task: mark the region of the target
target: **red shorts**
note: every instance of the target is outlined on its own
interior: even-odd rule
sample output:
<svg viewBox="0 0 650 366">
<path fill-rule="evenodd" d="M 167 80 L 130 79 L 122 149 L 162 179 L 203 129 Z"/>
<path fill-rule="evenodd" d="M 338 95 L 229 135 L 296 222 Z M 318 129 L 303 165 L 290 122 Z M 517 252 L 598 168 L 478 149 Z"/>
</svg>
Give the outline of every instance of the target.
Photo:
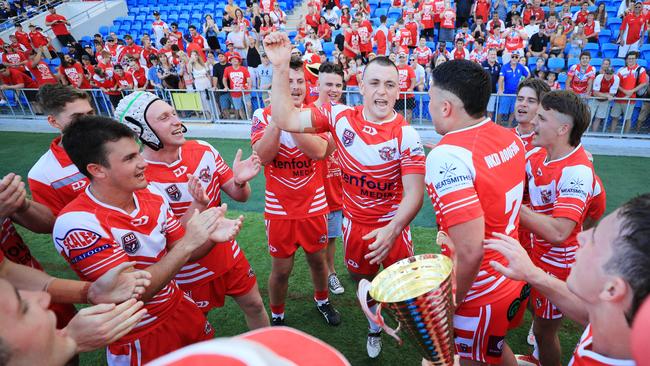
<svg viewBox="0 0 650 366">
<path fill-rule="evenodd" d="M 343 219 L 343 241 L 345 253 L 344 260 L 349 272 L 365 275 L 375 275 L 379 270 L 379 264 L 370 264 L 368 260 L 363 257 L 369 253 L 368 246 L 375 240 L 364 240 L 361 238 L 374 230 L 384 226 L 384 224 L 374 225 L 355 223 L 345 217 Z M 397 238 L 388 255 L 381 264 L 385 268 L 400 260 L 414 255 L 410 231 L 408 225 Z"/>
<path fill-rule="evenodd" d="M 562 312 L 547 298 L 533 288 L 532 287 L 530 298 L 534 313 L 536 317 L 544 319 L 561 319 L 563 316 Z M 541 265 L 538 263 L 534 263 L 539 267 L 545 271 L 546 273 L 563 281 L 566 281 L 570 272 L 570 268 L 565 269 L 559 268 L 553 268 L 552 270 L 546 266 Z"/>
<path fill-rule="evenodd" d="M 269 251 L 271 256 L 278 258 L 287 258 L 293 256 L 297 249 L 301 246 L 306 253 L 314 253 L 326 248 L 328 242 L 327 219 L 327 214 L 307 218 L 294 220 L 274 219 L 269 219 L 265 220 Z"/>
<path fill-rule="evenodd" d="M 107 361 L 109 366 L 137 366 L 142 365 L 159 357 L 188 345 L 213 338 L 214 330 L 201 311 L 189 297 L 183 296 L 182 300 L 175 306 L 174 310 L 166 320 L 139 338 L 126 343 L 115 342 L 107 347 Z"/>
<path fill-rule="evenodd" d="M 239 257 L 233 267 L 229 269 L 226 273 L 207 282 L 194 286 L 190 284 L 183 287 L 187 293 L 204 313 L 208 313 L 211 309 L 221 307 L 224 305 L 225 296 L 238 297 L 246 294 L 256 285 L 256 275 L 242 251 Z"/>
<path fill-rule="evenodd" d="M 77 311 L 74 305 L 70 304 L 55 303 L 50 303 L 49 310 L 51 310 L 55 313 L 57 321 L 57 329 L 61 329 L 65 328 L 72 318 L 76 315 Z"/>
<path fill-rule="evenodd" d="M 482 305 L 469 303 L 463 303 L 456 310 L 453 320 L 454 324 L 456 353 L 462 358 L 492 364 L 499 364 L 501 360 L 506 334 L 513 324 L 523 317 L 526 308 L 524 299 L 520 297 L 528 292 L 522 290 L 525 283 L 520 283 L 508 295 L 497 301 Z"/>
</svg>

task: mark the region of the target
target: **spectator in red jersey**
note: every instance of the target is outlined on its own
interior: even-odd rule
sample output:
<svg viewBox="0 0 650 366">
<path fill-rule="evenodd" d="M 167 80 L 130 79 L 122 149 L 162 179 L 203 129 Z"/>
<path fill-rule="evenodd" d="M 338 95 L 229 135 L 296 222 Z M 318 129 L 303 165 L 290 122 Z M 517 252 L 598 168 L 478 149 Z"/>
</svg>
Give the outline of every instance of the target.
<svg viewBox="0 0 650 366">
<path fill-rule="evenodd" d="M 138 90 L 145 90 L 147 85 L 147 70 L 140 65 L 138 60 L 134 58 L 128 58 L 128 72 L 132 75 L 133 81 L 133 89 L 137 91 Z"/>
<path fill-rule="evenodd" d="M 113 78 L 115 81 L 117 90 L 122 92 L 127 91 L 132 91 L 134 87 L 134 82 L 132 74 L 130 72 L 126 72 L 120 64 L 114 66 L 114 71 Z"/>
<path fill-rule="evenodd" d="M 92 83 L 93 76 L 95 72 L 95 66 L 92 64 L 90 56 L 86 55 L 82 55 L 81 60 L 82 66 L 84 70 L 84 75 L 88 80 L 91 84 L 92 87 L 93 81 Z"/>
<path fill-rule="evenodd" d="M 640 90 L 647 88 L 649 79 L 646 70 L 636 62 L 640 54 L 636 51 L 631 51 L 626 56 L 626 66 L 619 69 L 616 74 L 620 81 L 618 91 L 616 98 L 635 98 Z M 629 132 L 631 125 L 631 119 L 633 110 L 635 106 L 634 101 L 620 100 L 615 102 L 610 112 L 612 117 L 611 126 L 611 133 L 617 132 L 619 119 L 623 116 L 624 122 L 624 129 L 625 133 Z M 639 116 L 641 122 L 647 117 L 647 108 L 644 112 L 645 103 Z"/>
<path fill-rule="evenodd" d="M 129 57 L 134 58 L 139 60 L 140 58 L 140 54 L 142 51 L 142 47 L 135 44 L 131 35 L 127 33 L 124 37 L 125 45 L 123 48 L 123 57 Z"/>
<path fill-rule="evenodd" d="M 397 66 L 399 77 L 400 96 L 395 104 L 395 110 L 404 116 L 410 125 L 412 118 L 412 112 L 415 106 L 414 94 L 412 94 L 416 84 L 416 77 L 415 72 L 412 67 L 407 64 L 408 60 L 408 54 L 405 52 L 400 52 L 398 57 L 399 63 Z"/>
<path fill-rule="evenodd" d="M 600 132 L 601 122 L 609 116 L 609 112 L 610 102 L 614 97 L 618 89 L 620 80 L 611 67 L 608 67 L 595 78 L 593 85 L 593 94 L 594 98 L 589 100 L 589 104 L 591 112 L 592 124 L 592 131 L 596 132 Z"/>
<path fill-rule="evenodd" d="M 10 68 L 3 64 L 0 64 L 0 80 L 2 83 L 0 86 L 0 90 L 14 89 L 13 90 L 26 88 L 30 89 L 34 89 L 38 88 L 38 84 L 30 77 L 25 73 L 14 68 Z M 37 90 L 26 90 L 22 92 L 30 103 L 37 101 Z"/>
<path fill-rule="evenodd" d="M 593 83 L 596 76 L 596 68 L 590 65 L 591 57 L 591 53 L 588 51 L 583 51 L 580 55 L 580 63 L 570 67 L 568 73 L 568 77 L 566 81 L 566 90 L 571 90 L 579 96 L 585 98 L 591 95 Z"/>
<path fill-rule="evenodd" d="M 150 37 L 147 35 L 143 35 L 141 39 L 142 43 L 142 51 L 140 57 L 140 62 L 141 66 L 146 66 L 147 68 L 151 68 L 152 64 L 150 60 L 150 55 L 158 55 L 158 50 L 153 47 Z"/>
<path fill-rule="evenodd" d="M 331 41 L 332 31 L 332 26 L 329 25 L 326 20 L 322 15 L 320 18 L 320 22 L 318 28 L 317 34 L 319 38 L 323 40 L 325 42 L 329 42 Z"/>
<path fill-rule="evenodd" d="M 464 39 L 460 38 L 456 40 L 455 47 L 452 51 L 452 58 L 455 60 L 469 60 L 470 58 L 470 52 L 465 48 Z"/>
<path fill-rule="evenodd" d="M 427 40 L 433 41 L 434 37 L 434 29 L 435 25 L 434 21 L 435 15 L 435 6 L 433 0 L 425 0 L 420 2 L 419 7 L 419 13 L 421 17 L 421 24 L 422 30 L 421 35 Z"/>
<path fill-rule="evenodd" d="M 373 37 L 373 44 L 375 44 L 377 48 L 377 54 L 383 56 L 388 54 L 390 50 L 389 46 L 392 42 L 392 38 L 388 29 L 386 26 L 387 17 L 384 15 L 380 15 L 380 25 L 375 31 Z"/>
<path fill-rule="evenodd" d="M 353 58 L 360 54 L 361 54 L 360 47 L 360 37 L 358 32 L 359 24 L 357 20 L 353 19 L 350 24 L 350 29 L 346 31 L 345 35 L 344 48 L 343 52 L 345 56 L 349 58 Z"/>
<path fill-rule="evenodd" d="M 355 18 L 358 22 L 358 27 L 357 31 L 359 35 L 359 47 L 361 54 L 365 57 L 373 51 L 372 38 L 373 28 L 371 22 L 367 18 L 362 12 L 358 12 L 355 14 Z M 417 34 L 417 25 L 416 23 L 415 28 Z"/>
<path fill-rule="evenodd" d="M 76 39 L 71 35 L 67 27 L 70 26 L 70 23 L 65 16 L 56 13 L 56 9 L 54 5 L 49 5 L 48 9 L 50 13 L 45 18 L 45 25 L 51 27 L 52 30 L 56 37 L 63 46 L 70 46 L 76 43 Z"/>
<path fill-rule="evenodd" d="M 42 61 L 42 51 L 39 49 L 30 56 L 28 61 L 27 67 L 30 72 L 34 77 L 38 86 L 46 84 L 56 84 L 58 81 L 51 71 L 49 67 L 46 63 Z"/>
<path fill-rule="evenodd" d="M 81 89 L 90 89 L 90 85 L 89 81 L 85 78 L 82 66 L 69 55 L 64 55 L 59 68 L 59 78 L 63 84 L 70 85 L 76 88 Z"/>
<path fill-rule="evenodd" d="M 243 90 L 250 90 L 251 86 L 251 77 L 247 68 L 241 65 L 241 57 L 238 53 L 229 54 L 228 61 L 232 64 L 224 70 L 223 80 L 222 80 L 226 90 L 231 90 L 230 94 L 231 96 L 234 109 L 238 112 L 240 119 L 245 120 L 252 114 L 252 109 L 250 93 Z"/>
<path fill-rule="evenodd" d="M 349 27 L 351 19 L 349 7 L 346 5 L 344 5 L 341 10 L 341 14 L 340 21 L 341 26 L 344 24 L 348 25 Z"/>
<path fill-rule="evenodd" d="M 19 70 L 23 70 L 25 65 L 28 63 L 27 59 L 22 52 L 17 52 L 14 47 L 10 44 L 4 44 L 3 47 L 4 52 L 2 55 L 2 64 L 3 64 L 11 68 Z"/>
<path fill-rule="evenodd" d="M 32 45 L 34 49 L 41 49 L 44 57 L 51 59 L 52 57 L 52 52 L 54 52 L 54 49 L 51 44 L 51 39 L 43 33 L 41 28 L 37 27 L 33 24 L 29 24 L 29 37 Z"/>
<path fill-rule="evenodd" d="M 117 107 L 117 106 L 122 98 L 121 92 L 117 88 L 117 84 L 114 78 L 110 76 L 101 68 L 97 68 L 93 77 L 93 84 L 103 92 L 108 98 L 113 108 Z"/>
<path fill-rule="evenodd" d="M 599 44 L 599 34 L 601 30 L 599 22 L 595 20 L 595 16 L 594 13 L 589 13 L 587 17 L 587 21 L 584 25 L 583 31 L 588 43 L 594 43 Z"/>
<path fill-rule="evenodd" d="M 451 6 L 449 0 L 445 0 L 445 8 L 440 16 L 441 19 L 439 36 L 438 39 L 442 42 L 453 42 L 454 38 L 454 34 L 456 19 L 456 14 L 455 10 Z"/>
<path fill-rule="evenodd" d="M 487 49 L 484 47 L 485 43 L 484 39 L 480 38 L 478 38 L 475 43 L 474 49 L 470 52 L 470 60 L 477 63 L 481 64 L 485 61 L 487 60 Z"/>
<path fill-rule="evenodd" d="M 314 6 L 310 6 L 308 10 L 308 13 L 305 17 L 305 21 L 308 26 L 315 30 L 318 28 L 319 22 L 319 15 L 316 7 Z"/>
<path fill-rule="evenodd" d="M 493 18 L 487 23 L 486 28 L 487 31 L 490 32 L 494 29 L 498 29 L 501 33 L 505 31 L 505 23 L 500 19 L 499 18 L 499 14 L 495 12 L 494 14 L 493 12 Z"/>
<path fill-rule="evenodd" d="M 587 22 L 587 18 L 589 14 L 589 9 L 588 11 L 589 4 L 587 1 L 583 1 L 581 5 L 581 9 L 574 14 L 572 18 L 573 21 L 575 25 L 581 24 L 585 24 Z"/>
<path fill-rule="evenodd" d="M 488 19 L 491 5 L 491 1 L 489 0 L 477 0 L 474 4 L 473 6 L 472 13 L 474 20 L 478 19 L 480 17 L 483 19 Z"/>
<path fill-rule="evenodd" d="M 416 58 L 417 63 L 423 66 L 423 67 L 430 63 L 432 56 L 432 51 L 426 44 L 426 40 L 424 36 L 420 38 L 418 47 L 414 50 L 413 54 Z"/>
<path fill-rule="evenodd" d="M 32 45 L 29 36 L 26 32 L 23 31 L 23 28 L 21 23 L 17 23 L 13 26 L 15 26 L 15 30 L 14 35 L 19 43 L 25 47 L 25 49 L 29 50 L 31 53 Z"/>
<path fill-rule="evenodd" d="M 642 13 L 643 5 L 641 1 L 637 1 L 632 12 L 628 12 L 623 19 L 620 28 L 620 33 L 617 42 L 619 45 L 618 57 L 621 58 L 625 56 L 632 51 L 638 51 L 643 43 L 644 34 L 647 29 L 646 24 L 646 19 Z"/>
</svg>

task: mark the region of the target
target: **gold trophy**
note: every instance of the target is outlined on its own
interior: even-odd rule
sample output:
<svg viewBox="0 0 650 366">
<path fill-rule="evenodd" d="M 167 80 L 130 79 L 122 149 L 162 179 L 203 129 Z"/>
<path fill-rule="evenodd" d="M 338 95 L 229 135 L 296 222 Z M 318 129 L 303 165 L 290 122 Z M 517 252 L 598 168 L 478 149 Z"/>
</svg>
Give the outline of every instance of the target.
<svg viewBox="0 0 650 366">
<path fill-rule="evenodd" d="M 454 330 L 452 322 L 454 312 L 453 289 L 453 261 L 449 257 L 439 254 L 422 254 L 398 261 L 380 272 L 372 281 L 360 280 L 357 295 L 363 310 L 368 317 L 382 327 L 386 333 L 395 338 L 401 346 L 402 340 L 397 334 L 401 328 L 406 328 L 421 354 L 432 365 L 454 365 Z M 381 313 L 382 306 L 399 323 L 398 327 L 394 329 L 386 325 Z M 368 293 L 378 304 L 376 314 L 371 312 L 367 304 Z M 443 238 L 439 236 L 437 243 L 441 244 Z"/>
</svg>

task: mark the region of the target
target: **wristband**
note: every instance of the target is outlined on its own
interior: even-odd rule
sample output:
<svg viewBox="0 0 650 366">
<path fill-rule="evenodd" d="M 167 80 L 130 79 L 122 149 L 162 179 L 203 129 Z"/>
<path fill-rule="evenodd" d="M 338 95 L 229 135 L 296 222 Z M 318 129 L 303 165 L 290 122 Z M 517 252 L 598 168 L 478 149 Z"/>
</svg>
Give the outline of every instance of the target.
<svg viewBox="0 0 650 366">
<path fill-rule="evenodd" d="M 67 303 L 71 303 L 75 304 L 80 303 L 90 303 L 88 296 L 88 291 L 91 285 L 91 282 L 54 278 L 46 285 L 45 291 L 50 294 L 53 302 Z"/>
</svg>

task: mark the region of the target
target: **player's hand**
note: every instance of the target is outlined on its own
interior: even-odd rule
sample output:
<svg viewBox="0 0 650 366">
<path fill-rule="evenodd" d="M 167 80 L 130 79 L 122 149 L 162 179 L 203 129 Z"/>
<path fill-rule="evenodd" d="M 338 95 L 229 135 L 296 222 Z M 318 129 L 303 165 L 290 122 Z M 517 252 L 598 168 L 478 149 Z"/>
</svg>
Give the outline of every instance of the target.
<svg viewBox="0 0 650 366">
<path fill-rule="evenodd" d="M 269 60 L 273 66 L 279 66 L 288 67 L 291 56 L 292 45 L 286 33 L 282 32 L 272 32 L 265 37 L 263 42 L 265 51 Z"/>
<path fill-rule="evenodd" d="M 94 304 L 113 303 L 120 303 L 132 298 L 137 299 L 145 292 L 146 288 L 150 283 L 151 274 L 143 270 L 134 270 L 135 262 L 127 262 L 119 265 L 111 269 L 90 285 L 88 292 L 88 298 L 90 302 Z"/>
<path fill-rule="evenodd" d="M 490 265 L 497 271 L 505 276 L 514 280 L 524 281 L 528 282 L 534 272 L 537 268 L 530 259 L 528 254 L 518 241 L 506 235 L 499 233 L 493 233 L 494 239 L 487 239 L 484 241 L 486 249 L 494 250 L 502 254 L 508 262 L 507 267 L 495 261 L 490 261 Z"/>
<path fill-rule="evenodd" d="M 219 219 L 215 228 L 210 235 L 210 240 L 217 243 L 230 241 L 234 239 L 238 234 L 242 226 L 244 219 L 243 215 L 241 215 L 235 219 L 229 219 L 224 216 Z M 227 209 L 227 205 L 223 204 L 220 208 L 222 208 L 225 212 Z"/>
<path fill-rule="evenodd" d="M 218 221 L 224 217 L 225 213 L 225 209 L 221 207 L 214 207 L 199 213 L 198 209 L 195 210 L 186 225 L 186 233 L 184 237 L 185 240 L 189 246 L 190 252 L 198 248 L 209 239 L 210 235 L 217 227 Z"/>
<path fill-rule="evenodd" d="M 76 353 L 85 352 L 100 348 L 118 340 L 134 328 L 135 326 L 142 318 L 146 314 L 147 310 L 142 308 L 144 304 L 142 302 L 131 299 L 119 305 L 111 304 L 102 304 L 89 307 L 80 310 L 62 331 L 66 335 L 72 338 L 77 344 Z"/>
<path fill-rule="evenodd" d="M 10 216 L 28 204 L 26 196 L 25 184 L 20 176 L 13 173 L 9 173 L 0 180 L 0 218 Z"/>
<path fill-rule="evenodd" d="M 365 255 L 365 259 L 369 260 L 371 264 L 379 264 L 387 257 L 394 243 L 397 236 L 394 232 L 394 230 L 390 224 L 374 230 L 361 238 L 364 240 L 370 240 L 375 239 L 368 247 L 369 253 Z"/>
<path fill-rule="evenodd" d="M 241 161 L 242 151 L 241 149 L 238 149 L 233 164 L 233 169 L 234 179 L 235 183 L 243 184 L 249 181 L 255 177 L 259 173 L 261 169 L 261 161 L 259 157 L 254 150 L 251 155 L 247 160 Z"/>
<path fill-rule="evenodd" d="M 194 176 L 195 175 L 188 174 L 188 189 L 190 194 L 194 200 L 199 204 L 205 207 L 210 203 L 210 199 L 205 190 L 201 184 L 198 177 Z"/>
</svg>

